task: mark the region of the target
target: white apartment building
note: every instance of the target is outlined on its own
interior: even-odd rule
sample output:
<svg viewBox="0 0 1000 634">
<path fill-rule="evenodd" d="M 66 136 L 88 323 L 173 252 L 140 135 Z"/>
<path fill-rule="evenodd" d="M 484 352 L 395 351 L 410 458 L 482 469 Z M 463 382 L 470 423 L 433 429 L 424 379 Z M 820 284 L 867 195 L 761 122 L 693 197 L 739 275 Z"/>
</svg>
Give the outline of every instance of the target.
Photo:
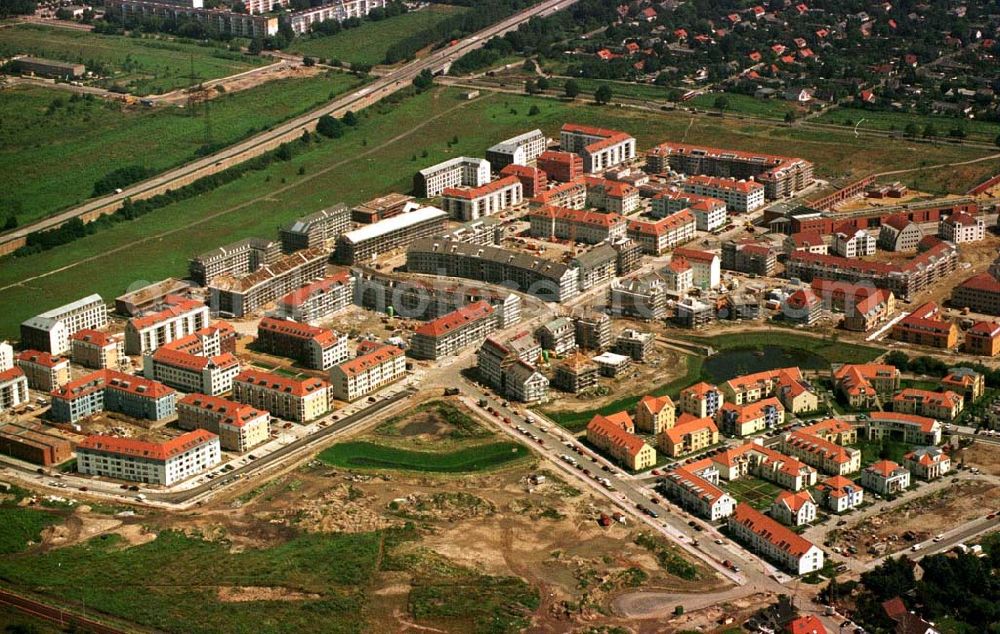
<svg viewBox="0 0 1000 634">
<path fill-rule="evenodd" d="M 108 325 L 107 309 L 101 295 L 93 294 L 69 304 L 45 312 L 29 319 L 20 325 L 21 348 L 42 351 L 57 355 L 67 354 L 70 350 L 70 339 L 75 332 L 84 329 L 102 329 Z"/>
<path fill-rule="evenodd" d="M 225 353 L 213 356 L 199 356 L 182 351 L 166 348 L 162 348 L 144 356 L 144 376 L 186 393 L 199 392 L 207 395 L 216 396 L 228 392 L 232 389 L 233 381 L 240 372 L 239 360 L 232 353 Z"/>
<path fill-rule="evenodd" d="M 902 492 L 910 486 L 910 472 L 903 467 L 892 461 L 886 460 L 881 460 L 867 467 L 862 471 L 861 478 L 862 486 L 882 496 L 892 495 Z"/>
<path fill-rule="evenodd" d="M 560 133 L 560 146 L 562 151 L 578 154 L 583 160 L 585 173 L 599 172 L 636 158 L 636 140 L 631 136 L 623 132 L 574 124 L 563 124 Z"/>
<path fill-rule="evenodd" d="M 508 176 L 482 186 L 471 188 L 447 188 L 442 192 L 444 209 L 455 219 L 467 221 L 494 215 L 502 211 L 521 204 L 523 200 L 523 186 L 520 180 L 515 176 Z"/>
<path fill-rule="evenodd" d="M 838 232 L 834 233 L 834 240 L 832 245 L 832 249 L 834 253 L 842 257 L 853 258 L 870 256 L 875 254 L 877 242 L 876 238 L 866 231 L 860 229 L 852 233 Z"/>
<path fill-rule="evenodd" d="M 74 334 L 71 339 L 71 358 L 73 362 L 94 369 L 118 369 L 120 363 L 124 358 L 124 338 L 120 335 L 111 335 L 103 332 L 90 329 L 84 329 Z"/>
<path fill-rule="evenodd" d="M 406 371 L 406 363 L 403 351 L 396 346 L 384 345 L 331 368 L 330 375 L 333 395 L 340 400 L 351 402 L 378 390 L 404 376 Z"/>
<path fill-rule="evenodd" d="M 257 409 L 250 406 L 218 397 L 201 394 L 189 394 L 177 403 L 178 426 L 185 430 L 204 429 L 219 436 L 222 449 L 242 453 L 268 440 L 270 433 L 270 414 L 266 411 Z"/>
<path fill-rule="evenodd" d="M 712 201 L 711 199 L 705 198 L 695 202 L 688 208 L 695 218 L 698 230 L 708 232 L 713 231 L 724 226 L 728 217 L 725 204 L 721 202 Z"/>
<path fill-rule="evenodd" d="M 149 442 L 135 439 L 98 435 L 89 436 L 76 447 L 78 473 L 82 474 L 168 486 L 197 475 L 218 465 L 221 460 L 219 437 L 205 430 L 195 430 L 161 443 Z"/>
<path fill-rule="evenodd" d="M 490 163 L 493 169 L 499 170 L 511 164 L 520 165 L 528 165 L 534 162 L 546 150 L 547 142 L 545 135 L 541 130 L 536 129 L 505 140 L 489 148 L 486 153 L 486 158 Z"/>
<path fill-rule="evenodd" d="M 245 369 L 233 381 L 233 400 L 270 412 L 272 416 L 302 423 L 310 421 L 327 413 L 330 409 L 330 384 L 326 381 L 315 378 L 296 379 L 256 370 Z"/>
<path fill-rule="evenodd" d="M 942 219 L 939 223 L 939 234 L 942 239 L 957 244 L 984 240 L 986 231 L 985 220 L 981 217 L 977 217 L 964 213 L 959 212 Z"/>
<path fill-rule="evenodd" d="M 307 323 L 315 322 L 326 318 L 353 305 L 354 277 L 347 271 L 342 271 L 315 282 L 310 283 L 282 297 L 278 303 L 280 314 L 298 322 Z"/>
<path fill-rule="evenodd" d="M 547 206 L 536 209 L 529 214 L 530 232 L 531 236 L 547 239 L 555 238 L 590 244 L 595 244 L 606 241 L 617 241 L 626 237 L 628 224 L 624 217 L 615 213 L 605 213 Z"/>
<path fill-rule="evenodd" d="M 725 178 L 697 175 L 692 175 L 681 183 L 682 190 L 686 192 L 719 199 L 725 202 L 727 208 L 739 213 L 747 213 L 755 210 L 765 204 L 765 187 L 761 184 L 753 181 L 737 180 L 733 178 Z"/>
<path fill-rule="evenodd" d="M 804 490 L 793 493 L 788 491 L 781 491 L 770 508 L 769 513 L 773 518 L 788 526 L 804 526 L 815 521 L 817 513 L 817 506 L 808 490 Z"/>
<path fill-rule="evenodd" d="M 505 395 L 512 400 L 527 403 L 532 403 L 544 400 L 547 396 L 549 384 L 549 380 L 530 363 L 518 359 L 506 369 L 504 378 L 506 390 Z"/>
<path fill-rule="evenodd" d="M 14 354 L 13 347 L 7 341 L 2 341 L 0 344 L 0 372 L 8 370 L 12 368 L 14 364 Z"/>
<path fill-rule="evenodd" d="M 841 513 L 857 507 L 863 503 L 864 495 L 864 489 L 852 481 L 842 476 L 833 476 L 819 483 L 816 488 L 822 502 L 828 509 L 837 513 Z"/>
<path fill-rule="evenodd" d="M 824 553 L 815 545 L 775 520 L 764 515 L 746 503 L 737 504 L 735 511 L 728 519 L 728 527 L 734 538 L 747 546 L 753 552 L 777 562 L 788 571 L 802 575 L 821 569 L 824 561 Z"/>
<path fill-rule="evenodd" d="M 683 210 L 657 221 L 629 220 L 627 227 L 627 236 L 635 241 L 641 246 L 643 253 L 654 255 L 660 255 L 695 238 L 697 225 L 694 215 L 688 210 Z"/>
<path fill-rule="evenodd" d="M 9 409 L 18 407 L 23 404 L 29 402 L 28 383 L 27 378 L 21 369 L 16 367 L 0 372 L 0 413 Z"/>
<path fill-rule="evenodd" d="M 125 352 L 131 355 L 139 355 L 151 353 L 161 346 L 182 338 L 208 326 L 210 319 L 209 307 L 202 302 L 177 296 L 168 296 L 165 300 L 166 308 L 155 313 L 130 319 L 125 328 Z"/>
<path fill-rule="evenodd" d="M 709 290 L 717 288 L 721 282 L 721 258 L 715 253 L 685 248 L 676 248 L 673 253 L 673 258 L 683 258 L 692 269 L 692 282 L 694 286 L 702 290 Z"/>
<path fill-rule="evenodd" d="M 438 196 L 446 189 L 452 187 L 480 187 L 490 182 L 491 172 L 490 162 L 484 159 L 465 157 L 457 157 L 421 170 L 417 174 L 417 190 L 426 198 L 432 198 Z"/>
<path fill-rule="evenodd" d="M 703 518 L 714 521 L 730 516 L 737 505 L 736 500 L 718 486 L 720 481 L 720 472 L 710 459 L 704 459 L 695 463 L 683 466 L 667 473 L 664 481 L 668 494 L 684 508 Z"/>
<path fill-rule="evenodd" d="M 338 0 L 338 1 L 290 13 L 287 18 L 289 25 L 297 35 L 302 35 L 310 32 L 314 24 L 328 20 L 333 20 L 340 22 L 350 18 L 361 18 L 369 14 L 374 8 L 384 8 L 388 0 Z M 247 2 L 260 2 L 265 6 L 269 1 L 274 5 L 278 4 L 278 0 L 243 0 Z"/>
</svg>

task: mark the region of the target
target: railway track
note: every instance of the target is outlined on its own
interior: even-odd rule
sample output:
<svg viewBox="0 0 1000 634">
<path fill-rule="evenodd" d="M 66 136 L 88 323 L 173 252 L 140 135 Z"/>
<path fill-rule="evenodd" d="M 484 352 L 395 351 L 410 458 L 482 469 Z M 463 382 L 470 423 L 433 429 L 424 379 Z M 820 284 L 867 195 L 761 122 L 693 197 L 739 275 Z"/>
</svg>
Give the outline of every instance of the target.
<svg viewBox="0 0 1000 634">
<path fill-rule="evenodd" d="M 0 603 L 16 610 L 26 615 L 62 626 L 74 625 L 94 634 L 126 634 L 129 630 L 122 630 L 98 621 L 11 592 L 0 588 Z"/>
</svg>

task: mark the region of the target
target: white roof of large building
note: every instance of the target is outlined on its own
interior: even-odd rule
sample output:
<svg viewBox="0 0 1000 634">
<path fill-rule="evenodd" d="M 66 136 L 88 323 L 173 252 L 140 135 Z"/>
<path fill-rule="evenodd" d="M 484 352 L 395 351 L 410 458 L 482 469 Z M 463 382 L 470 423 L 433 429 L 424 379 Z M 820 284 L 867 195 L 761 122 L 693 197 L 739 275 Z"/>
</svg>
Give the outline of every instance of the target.
<svg viewBox="0 0 1000 634">
<path fill-rule="evenodd" d="M 53 324 L 67 314 L 95 303 L 104 303 L 100 295 L 95 293 L 65 305 L 51 309 L 27 320 L 23 324 L 27 326 L 42 329 L 47 329 L 51 328 Z"/>
<path fill-rule="evenodd" d="M 343 239 L 355 244 L 371 239 L 427 221 L 439 218 L 447 218 L 448 214 L 441 209 L 431 206 L 427 206 L 413 211 L 389 218 L 344 234 Z"/>
<path fill-rule="evenodd" d="M 593 361 L 600 364 L 615 365 L 615 366 L 620 365 L 631 360 L 632 359 L 628 356 L 610 352 L 605 352 L 597 356 L 593 357 Z"/>
<path fill-rule="evenodd" d="M 528 141 L 540 136 L 545 137 L 540 129 L 536 129 L 499 142 L 488 149 L 489 152 L 504 153 L 513 153 L 519 147 Z"/>
<path fill-rule="evenodd" d="M 480 165 L 484 162 L 489 168 L 489 162 L 485 159 L 461 156 L 430 166 L 419 171 L 420 175 L 426 176 L 434 174 L 443 169 L 467 163 Z"/>
</svg>

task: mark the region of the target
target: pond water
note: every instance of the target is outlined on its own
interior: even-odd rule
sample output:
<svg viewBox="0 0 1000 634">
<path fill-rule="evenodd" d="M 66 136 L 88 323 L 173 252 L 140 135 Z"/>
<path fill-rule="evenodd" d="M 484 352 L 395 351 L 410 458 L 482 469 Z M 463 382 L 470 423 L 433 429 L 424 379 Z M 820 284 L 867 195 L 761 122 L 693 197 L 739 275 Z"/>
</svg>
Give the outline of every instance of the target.
<svg viewBox="0 0 1000 634">
<path fill-rule="evenodd" d="M 710 381 L 717 384 L 742 375 L 785 367 L 797 366 L 804 370 L 819 370 L 829 368 L 829 363 L 822 357 L 799 348 L 786 348 L 778 346 L 764 346 L 759 348 L 733 349 L 723 351 L 705 359 L 703 367 Z"/>
</svg>

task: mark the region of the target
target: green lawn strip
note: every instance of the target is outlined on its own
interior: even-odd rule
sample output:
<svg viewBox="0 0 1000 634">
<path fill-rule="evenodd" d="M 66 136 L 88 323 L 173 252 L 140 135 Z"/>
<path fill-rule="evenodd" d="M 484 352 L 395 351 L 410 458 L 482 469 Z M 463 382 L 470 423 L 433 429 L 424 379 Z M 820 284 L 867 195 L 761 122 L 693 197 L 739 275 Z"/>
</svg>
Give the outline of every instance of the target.
<svg viewBox="0 0 1000 634">
<path fill-rule="evenodd" d="M 204 81 L 240 73 L 271 62 L 271 58 L 254 56 L 231 50 L 216 42 L 199 43 L 151 37 L 129 37 L 118 35 L 104 35 L 91 32 L 29 24 L 0 29 L 0 56 L 6 57 L 17 54 L 26 54 L 88 65 L 88 71 L 101 70 L 94 65 L 101 64 L 109 71 L 101 74 L 107 79 L 98 80 L 97 84 L 105 87 L 120 86 L 137 95 L 158 94 Z"/>
<path fill-rule="evenodd" d="M 737 501 L 747 503 L 758 510 L 763 511 L 769 508 L 782 489 L 773 484 L 757 478 L 743 478 L 725 484 L 725 487 Z"/>
<path fill-rule="evenodd" d="M 907 453 L 912 450 L 913 446 L 907 443 L 897 441 L 885 440 L 882 441 L 859 438 L 858 442 L 851 446 L 861 451 L 861 467 L 863 468 L 884 459 L 890 460 L 899 464 L 903 464 L 903 456 Z"/>
<path fill-rule="evenodd" d="M 42 530 L 60 520 L 60 516 L 54 513 L 33 509 L 5 506 L 0 506 L 0 554 L 8 554 L 21 552 L 27 548 L 29 542 L 38 542 Z"/>
<path fill-rule="evenodd" d="M 895 130 L 902 132 L 911 123 L 917 127 L 918 133 L 922 135 L 927 124 L 933 126 L 940 137 L 946 137 L 953 128 L 963 129 L 970 140 L 992 143 L 1000 133 L 1000 123 L 980 120 L 939 115 L 899 112 L 877 111 L 844 106 L 830 109 L 812 120 L 816 122 L 841 125 L 852 128 L 857 125 L 861 129 L 873 129 L 883 131 Z"/>
<path fill-rule="evenodd" d="M 468 473 L 496 468 L 530 456 L 527 448 L 515 442 L 500 442 L 476 445 L 450 451 L 415 451 L 381 445 L 364 441 L 338 443 L 320 453 L 318 459 L 335 466 L 354 469 L 387 469 L 426 472 L 449 473 Z"/>
<path fill-rule="evenodd" d="M 225 146 L 305 112 L 360 84 L 358 79 L 346 73 L 333 72 L 314 78 L 276 80 L 251 89 L 217 97 L 210 102 L 206 118 L 204 105 L 196 111 L 171 107 L 128 107 L 98 99 L 72 101 L 64 91 L 38 87 L 19 88 L 5 92 L 0 105 L 0 169 L 4 169 L 8 186 L 0 194 L 4 210 L 15 210 L 21 226 L 92 197 L 95 182 L 116 169 L 136 165 L 158 172 L 193 160 L 210 139 L 213 147 Z M 64 106 L 51 107 L 56 100 Z"/>
<path fill-rule="evenodd" d="M 683 105 L 714 111 L 718 111 L 715 101 L 721 97 L 728 103 L 723 111 L 727 114 L 744 114 L 752 116 L 783 120 L 786 114 L 791 111 L 801 115 L 801 111 L 790 102 L 779 99 L 758 99 L 752 96 L 732 93 L 706 93 L 695 96 Z"/>
<path fill-rule="evenodd" d="M 288 51 L 325 60 L 335 60 L 362 65 L 375 65 L 383 62 L 387 51 L 394 43 L 416 33 L 432 28 L 444 20 L 468 10 L 467 8 L 449 5 L 433 4 L 425 8 L 377 21 L 364 21 L 360 26 L 344 30 L 333 35 L 315 35 L 296 39 Z"/>
<path fill-rule="evenodd" d="M 710 345 L 718 350 L 754 349 L 769 346 L 803 350 L 819 356 L 831 363 L 862 363 L 871 362 L 885 351 L 878 348 L 828 339 L 805 336 L 787 332 L 740 332 L 703 337 L 691 336 L 681 336 L 681 338 Z"/>
</svg>

